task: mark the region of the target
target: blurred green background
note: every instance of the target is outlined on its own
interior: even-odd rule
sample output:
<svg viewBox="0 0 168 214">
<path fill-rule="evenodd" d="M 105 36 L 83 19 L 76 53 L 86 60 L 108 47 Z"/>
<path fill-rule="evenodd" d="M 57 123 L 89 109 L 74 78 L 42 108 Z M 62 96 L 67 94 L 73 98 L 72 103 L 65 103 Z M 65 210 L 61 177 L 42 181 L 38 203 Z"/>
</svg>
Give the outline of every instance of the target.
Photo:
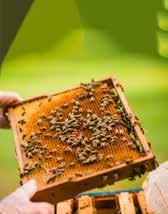
<svg viewBox="0 0 168 214">
<path fill-rule="evenodd" d="M 86 82 L 93 78 L 100 79 L 110 75 L 115 75 L 124 87 L 127 99 L 135 114 L 139 117 L 146 132 L 147 139 L 151 142 L 153 151 L 160 163 L 168 159 L 168 145 L 166 145 L 168 137 L 168 116 L 167 112 L 168 106 L 168 60 L 159 56 L 158 51 L 160 43 L 158 37 L 158 16 L 162 26 L 166 27 L 166 15 L 157 15 L 164 10 L 163 2 L 156 0 L 133 0 L 121 1 L 107 0 L 101 1 L 91 0 L 64 0 L 60 1 L 48 0 L 35 0 L 22 25 L 10 49 L 1 69 L 0 90 L 11 91 L 15 91 L 25 98 L 43 94 L 56 92 L 68 88 L 75 86 L 81 82 Z M 0 130 L 0 199 L 15 189 L 19 184 L 17 164 L 14 153 L 14 144 L 12 134 L 10 130 Z M 131 182 L 126 180 L 118 183 L 112 186 L 107 186 L 102 190 L 113 190 L 127 188 L 135 188 L 140 186 L 144 178 Z M 168 45 L 168 40 L 161 39 L 163 48 Z"/>
</svg>

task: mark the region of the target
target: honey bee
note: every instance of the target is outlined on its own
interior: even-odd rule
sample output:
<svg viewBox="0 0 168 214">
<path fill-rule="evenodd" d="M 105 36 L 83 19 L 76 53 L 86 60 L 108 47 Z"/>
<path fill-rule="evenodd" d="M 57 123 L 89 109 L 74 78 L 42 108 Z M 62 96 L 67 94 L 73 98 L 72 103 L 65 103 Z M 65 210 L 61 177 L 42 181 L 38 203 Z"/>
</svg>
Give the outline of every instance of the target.
<svg viewBox="0 0 168 214">
<path fill-rule="evenodd" d="M 49 184 L 50 182 L 54 182 L 55 178 L 56 178 L 56 174 L 53 175 L 48 178 L 46 183 Z"/>
<path fill-rule="evenodd" d="M 26 121 L 25 119 L 22 119 L 17 122 L 20 123 L 22 125 L 23 125 L 27 122 Z"/>
<path fill-rule="evenodd" d="M 80 177 L 82 177 L 82 173 L 75 173 L 75 176 Z"/>
</svg>

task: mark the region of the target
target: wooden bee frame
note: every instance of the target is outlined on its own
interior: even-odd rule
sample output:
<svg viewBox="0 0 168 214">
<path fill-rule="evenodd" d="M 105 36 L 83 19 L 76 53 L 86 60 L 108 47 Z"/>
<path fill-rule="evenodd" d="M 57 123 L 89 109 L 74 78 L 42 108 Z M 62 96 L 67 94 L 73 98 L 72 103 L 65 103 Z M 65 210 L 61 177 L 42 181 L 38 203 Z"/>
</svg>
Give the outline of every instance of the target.
<svg viewBox="0 0 168 214">
<path fill-rule="evenodd" d="M 67 174 L 51 184 L 49 183 L 45 183 L 43 178 L 45 178 L 46 174 L 45 170 L 39 167 L 36 171 L 31 173 L 31 176 L 27 175 L 22 178 L 22 184 L 33 178 L 36 179 L 38 187 L 38 191 L 32 199 L 34 201 L 47 201 L 56 205 L 57 202 L 72 198 L 79 193 L 96 187 L 101 187 L 107 184 L 112 184 L 117 181 L 125 178 L 129 178 L 133 179 L 135 175 L 141 176 L 144 172 L 149 171 L 155 168 L 155 158 L 152 153 L 139 122 L 132 112 L 124 95 L 122 87 L 114 77 L 111 77 L 97 82 L 100 86 L 105 85 L 114 88 L 126 114 L 129 115 L 131 126 L 134 128 L 135 134 L 143 150 L 143 156 L 141 156 L 128 147 L 126 147 L 121 143 L 115 146 L 115 150 L 111 147 L 104 152 L 105 156 L 110 155 L 112 150 L 115 157 L 115 164 L 109 165 L 110 161 L 106 160 L 107 167 L 98 163 L 85 167 L 84 167 L 79 164 L 65 173 Z M 19 165 L 20 173 L 23 174 L 26 160 L 22 150 L 21 145 L 32 131 L 37 131 L 37 127 L 33 122 L 38 119 L 39 115 L 57 106 L 64 105 L 65 110 L 67 107 L 67 101 L 70 102 L 76 94 L 81 92 L 82 86 L 56 94 L 37 97 L 15 104 L 8 109 L 8 115 L 14 135 L 14 139 L 16 147 L 16 154 Z M 19 131 L 20 127 L 18 127 L 18 121 L 27 128 L 23 128 L 22 133 Z M 53 162 L 48 158 L 47 166 L 53 165 L 57 162 Z M 43 142 L 44 143 L 48 138 L 48 144 L 52 146 L 48 135 Z M 124 157 L 130 156 L 132 155 L 132 161 L 128 159 L 124 161 Z M 26 134 L 23 140 L 23 132 L 27 133 Z M 117 163 L 119 156 L 122 160 Z M 94 101 L 92 99 L 93 104 L 88 105 L 94 105 Z M 100 111 L 98 107 L 96 111 Z M 76 174 L 76 177 L 71 175 Z M 27 119 L 22 119 L 23 117 Z"/>
</svg>

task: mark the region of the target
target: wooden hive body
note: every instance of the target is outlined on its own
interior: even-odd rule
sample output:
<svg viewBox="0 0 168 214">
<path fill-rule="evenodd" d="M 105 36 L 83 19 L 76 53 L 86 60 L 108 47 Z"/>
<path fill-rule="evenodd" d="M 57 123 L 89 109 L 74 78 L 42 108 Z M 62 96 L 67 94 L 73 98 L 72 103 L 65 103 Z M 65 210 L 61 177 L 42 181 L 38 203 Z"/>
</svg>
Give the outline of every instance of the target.
<svg viewBox="0 0 168 214">
<path fill-rule="evenodd" d="M 62 202 L 58 203 L 56 207 L 56 213 L 59 214 L 77 214 L 75 213 L 82 214 L 119 214 L 117 213 L 126 214 L 151 214 L 148 209 L 144 195 L 143 191 L 133 191 L 129 192 L 125 191 L 124 192 L 120 191 L 122 192 L 109 192 L 102 194 L 104 193 L 92 193 L 92 196 L 86 194 L 86 195 L 81 196 L 76 199 L 72 199 Z"/>
</svg>

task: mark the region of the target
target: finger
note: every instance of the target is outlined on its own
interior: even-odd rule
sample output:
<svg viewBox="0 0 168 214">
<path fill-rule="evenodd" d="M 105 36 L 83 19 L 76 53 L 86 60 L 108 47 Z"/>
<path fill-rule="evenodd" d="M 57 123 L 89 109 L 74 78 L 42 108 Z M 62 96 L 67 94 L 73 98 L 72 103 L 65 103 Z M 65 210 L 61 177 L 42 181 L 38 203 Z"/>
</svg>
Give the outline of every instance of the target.
<svg viewBox="0 0 168 214">
<path fill-rule="evenodd" d="M 16 102 L 22 101 L 22 99 L 17 93 L 11 92 L 0 92 L 0 106 L 2 107 L 7 106 Z"/>
<path fill-rule="evenodd" d="M 30 180 L 30 181 L 26 183 L 21 187 L 19 187 L 23 189 L 24 193 L 28 198 L 29 199 L 35 194 L 37 190 L 37 186 L 35 180 Z"/>
<path fill-rule="evenodd" d="M 43 214 L 54 214 L 54 205 L 48 204 L 50 203 L 42 202 L 34 202 L 33 204 L 32 202 L 32 207 L 34 211 L 35 209 L 38 213 Z"/>
</svg>

